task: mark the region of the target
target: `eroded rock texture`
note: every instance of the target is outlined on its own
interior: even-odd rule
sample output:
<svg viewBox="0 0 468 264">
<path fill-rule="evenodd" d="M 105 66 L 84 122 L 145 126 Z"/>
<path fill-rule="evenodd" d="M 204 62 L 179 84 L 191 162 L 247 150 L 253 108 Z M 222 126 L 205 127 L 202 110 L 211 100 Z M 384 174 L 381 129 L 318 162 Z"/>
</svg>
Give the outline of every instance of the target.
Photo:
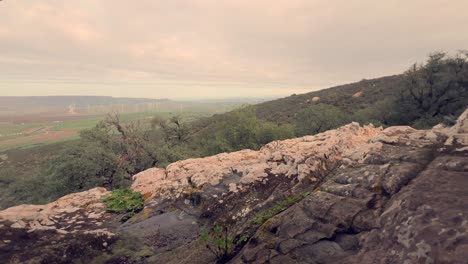
<svg viewBox="0 0 468 264">
<path fill-rule="evenodd" d="M 142 193 L 146 199 L 145 209 L 124 223 L 119 223 L 118 216 L 106 213 L 100 201 L 108 192 L 101 189 L 70 195 L 46 206 L 19 206 L 0 212 L 0 259 L 7 263 L 67 263 L 74 262 L 115 263 L 410 263 L 467 263 L 468 255 L 468 111 L 466 111 L 452 129 L 439 126 L 425 132 L 408 127 L 375 128 L 371 126 L 361 127 L 355 123 L 317 135 L 270 143 L 258 151 L 247 150 L 200 159 L 192 159 L 173 163 L 165 169 L 154 168 L 134 176 L 133 189 Z M 215 240 L 228 241 L 217 247 Z"/>
</svg>

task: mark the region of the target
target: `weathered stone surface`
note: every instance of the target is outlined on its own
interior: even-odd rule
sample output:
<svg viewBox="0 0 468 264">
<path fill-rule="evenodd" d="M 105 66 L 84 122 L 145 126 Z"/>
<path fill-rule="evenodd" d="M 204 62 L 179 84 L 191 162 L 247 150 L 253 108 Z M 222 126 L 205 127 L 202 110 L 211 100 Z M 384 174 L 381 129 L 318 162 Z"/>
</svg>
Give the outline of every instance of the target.
<svg viewBox="0 0 468 264">
<path fill-rule="evenodd" d="M 160 168 L 151 168 L 135 175 L 132 178 L 133 182 L 130 188 L 134 191 L 139 192 L 147 198 L 151 197 L 157 185 L 166 179 L 167 175 L 165 170 Z"/>
<path fill-rule="evenodd" d="M 408 127 L 375 128 L 371 126 L 361 127 L 355 123 L 317 135 L 269 143 L 259 151 L 246 150 L 199 159 L 191 159 L 174 163 L 164 169 L 154 168 L 135 175 L 132 188 L 146 196 L 145 209 L 120 226 L 99 201 L 109 192 L 101 188 L 66 196 L 53 203 L 42 206 L 18 206 L 0 212 L 0 258 L 8 263 L 68 263 L 72 261 L 108 263 L 210 263 L 216 262 L 249 263 L 465 263 L 468 258 L 468 145 L 466 141 L 468 117 L 467 110 L 453 128 L 437 126 L 430 130 L 418 130 Z M 209 246 L 209 241 L 218 239 L 209 231 L 215 226 L 223 227 L 223 237 L 233 241 L 224 257 L 217 249 Z M 209 232 L 208 238 L 201 239 L 200 233 Z M 79 254 L 80 250 L 87 253 L 85 257 Z"/>
<path fill-rule="evenodd" d="M 95 188 L 84 192 L 69 194 L 53 202 L 46 205 L 23 205 L 12 207 L 0 212 L 0 222 L 9 222 L 14 223 L 9 227 L 16 228 L 24 228 L 31 232 L 37 230 L 52 230 L 61 233 L 75 232 L 100 233 L 111 235 L 113 234 L 100 226 L 105 218 L 105 206 L 100 201 L 111 192 L 103 188 Z M 82 223 L 94 223 L 91 225 L 83 226 Z M 81 226 L 84 228 L 79 228 Z"/>
<path fill-rule="evenodd" d="M 112 215 L 105 212 L 105 207 L 100 200 L 110 193 L 103 188 L 95 188 L 84 192 L 70 194 L 46 205 L 22 205 L 10 208 L 0 212 L 0 260 L 4 263 L 69 263 L 70 259 L 78 259 L 92 251 L 100 252 L 108 244 L 115 240 L 112 230 L 114 225 L 112 219 Z"/>
<path fill-rule="evenodd" d="M 353 149 L 363 144 L 380 132 L 382 128 L 375 128 L 371 126 L 360 127 L 356 122 L 343 127 L 313 136 L 309 136 L 288 140 L 272 142 L 266 145 L 259 151 L 246 150 L 230 153 L 224 153 L 206 158 L 192 159 L 176 162 L 168 166 L 165 171 L 158 169 L 151 169 L 135 176 L 135 181 L 131 188 L 143 193 L 149 193 L 152 187 L 151 192 L 154 198 L 178 198 L 189 188 L 200 188 L 205 185 L 215 186 L 220 184 L 226 176 L 234 174 L 240 176 L 230 184 L 230 191 L 239 191 L 250 184 L 263 181 L 268 177 L 267 169 L 271 174 L 302 178 L 318 176 L 340 161 L 344 153 Z"/>
<path fill-rule="evenodd" d="M 455 133 L 461 139 L 466 133 L 461 127 L 466 117 L 462 116 L 457 125 L 451 130 L 439 128 L 435 131 L 420 131 L 407 127 L 396 127 L 387 129 L 373 138 L 370 144 L 361 145 L 348 153 L 348 161 L 326 178 L 320 189 L 313 192 L 310 196 L 269 220 L 268 225 L 262 225 L 245 247 L 231 262 L 236 263 L 269 263 L 257 255 L 266 249 L 275 250 L 278 254 L 275 258 L 285 257 L 283 263 L 466 263 L 468 244 L 467 221 L 468 207 L 468 152 L 460 152 L 460 147 L 465 146 L 463 142 L 454 140 L 445 144 L 449 148 L 441 148 L 446 138 Z M 274 231 L 267 240 L 262 238 L 269 232 L 271 223 L 275 223 Z"/>
</svg>

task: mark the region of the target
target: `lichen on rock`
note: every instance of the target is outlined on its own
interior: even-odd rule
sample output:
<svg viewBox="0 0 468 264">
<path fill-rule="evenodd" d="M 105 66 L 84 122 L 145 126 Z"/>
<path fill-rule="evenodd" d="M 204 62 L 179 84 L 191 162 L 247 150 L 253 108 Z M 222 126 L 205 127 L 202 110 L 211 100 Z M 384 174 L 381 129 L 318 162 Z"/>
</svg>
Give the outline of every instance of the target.
<svg viewBox="0 0 468 264">
<path fill-rule="evenodd" d="M 153 168 L 133 176 L 132 189 L 145 196 L 145 208 L 123 224 L 107 212 L 101 200 L 110 193 L 101 187 L 66 196 L 46 205 L 22 205 L 0 211 L 0 258 L 8 263 L 66 263 L 78 259 L 83 262 L 113 258 L 111 263 L 132 263 L 126 255 L 134 254 L 138 263 L 215 263 L 217 256 L 207 248 L 200 236 L 202 232 L 216 226 L 222 226 L 230 247 L 223 260 L 235 263 L 464 263 L 468 257 L 468 223 L 466 219 L 468 194 L 468 109 L 451 128 L 437 126 L 429 130 L 418 130 L 405 126 L 385 128 L 362 127 L 354 123 L 316 135 L 268 143 L 258 151 L 247 150 L 176 162 L 164 168 Z M 124 250 L 120 248 L 130 238 L 135 247 Z M 91 250 L 86 257 L 78 254 L 81 250 Z"/>
</svg>

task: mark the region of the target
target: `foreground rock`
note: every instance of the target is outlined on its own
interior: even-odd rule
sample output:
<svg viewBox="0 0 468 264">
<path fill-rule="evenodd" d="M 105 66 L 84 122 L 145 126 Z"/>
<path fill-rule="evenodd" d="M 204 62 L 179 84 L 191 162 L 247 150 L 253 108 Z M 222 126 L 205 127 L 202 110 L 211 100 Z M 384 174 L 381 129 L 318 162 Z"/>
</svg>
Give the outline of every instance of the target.
<svg viewBox="0 0 468 264">
<path fill-rule="evenodd" d="M 106 245 L 113 241 L 115 234 L 109 230 L 114 229 L 116 224 L 112 224 L 112 215 L 106 212 L 104 204 L 99 201 L 110 193 L 103 188 L 96 188 L 88 191 L 68 195 L 46 205 L 23 205 L 12 207 L 0 212 L 0 259 L 14 263 L 65 263 L 74 258 L 79 258 L 89 245 L 93 244 L 96 250 L 104 249 Z"/>
<path fill-rule="evenodd" d="M 439 126 L 427 131 L 417 130 L 407 127 L 375 128 L 371 126 L 361 127 L 355 123 L 317 135 L 270 143 L 258 151 L 247 150 L 200 159 L 192 159 L 173 163 L 165 169 L 154 168 L 134 176 L 133 189 L 142 193 L 146 200 L 145 209 L 121 225 L 117 217 L 107 213 L 99 201 L 108 193 L 100 188 L 67 196 L 46 206 L 19 206 L 0 212 L 0 258 L 8 263 L 58 263 L 83 262 L 106 263 L 210 263 L 219 262 L 242 263 L 466 263 L 468 248 L 468 119 L 466 110 L 452 129 Z"/>
</svg>

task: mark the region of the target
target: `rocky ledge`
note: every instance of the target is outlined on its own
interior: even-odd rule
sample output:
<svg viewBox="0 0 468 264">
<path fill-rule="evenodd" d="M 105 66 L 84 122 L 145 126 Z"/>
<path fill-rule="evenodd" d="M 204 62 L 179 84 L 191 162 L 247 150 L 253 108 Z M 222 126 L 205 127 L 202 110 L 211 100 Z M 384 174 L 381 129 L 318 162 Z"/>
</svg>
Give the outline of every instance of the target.
<svg viewBox="0 0 468 264">
<path fill-rule="evenodd" d="M 107 212 L 101 200 L 110 193 L 102 188 L 69 195 L 47 205 L 20 205 L 0 212 L 0 260 L 4 263 L 231 263 L 467 263 L 468 255 L 468 109 L 460 117 L 456 125 L 450 128 L 439 125 L 430 130 L 418 130 L 408 127 L 375 128 L 354 123 L 317 135 L 269 143 L 258 151 L 247 150 L 173 163 L 164 169 L 154 168 L 135 175 L 132 188 L 145 196 L 145 209 L 123 223 L 121 217 Z"/>
</svg>

